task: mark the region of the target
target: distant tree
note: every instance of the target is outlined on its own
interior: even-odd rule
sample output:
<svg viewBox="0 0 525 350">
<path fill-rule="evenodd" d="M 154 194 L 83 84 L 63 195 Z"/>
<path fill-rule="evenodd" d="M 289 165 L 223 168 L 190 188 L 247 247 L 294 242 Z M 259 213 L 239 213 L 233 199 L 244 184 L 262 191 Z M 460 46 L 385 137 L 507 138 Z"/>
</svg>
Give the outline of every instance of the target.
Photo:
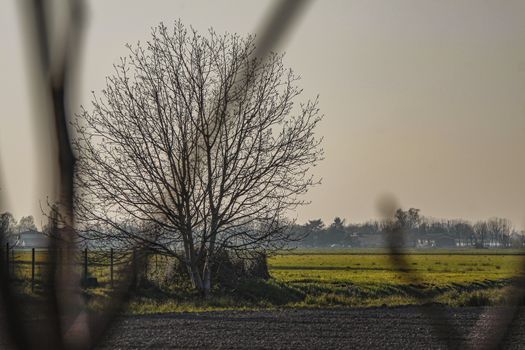
<svg viewBox="0 0 525 350">
<path fill-rule="evenodd" d="M 525 245 L 525 231 L 519 231 L 521 232 L 515 231 L 513 231 L 510 236 L 510 246 L 514 248 L 523 248 Z"/>
<path fill-rule="evenodd" d="M 347 232 L 352 233 L 357 233 L 358 235 L 362 235 L 379 234 L 383 231 L 383 227 L 384 223 L 377 221 L 369 221 L 362 224 L 351 224 L 347 225 Z"/>
<path fill-rule="evenodd" d="M 341 219 L 340 217 L 335 217 L 333 222 L 330 226 L 330 230 L 331 229 L 335 231 L 343 231 L 344 229 L 345 219 Z"/>
<path fill-rule="evenodd" d="M 474 231 L 471 224 L 465 221 L 460 221 L 460 220 L 455 222 L 453 228 L 453 232 L 455 235 L 461 247 L 462 246 L 467 246 L 472 245 L 472 244 L 474 237 Z"/>
<path fill-rule="evenodd" d="M 0 214 L 0 240 L 6 239 L 8 241 L 10 240 L 10 236 L 14 235 L 17 231 L 17 224 L 16 220 L 12 214 L 8 212 L 3 212 L 5 213 Z"/>
<path fill-rule="evenodd" d="M 488 227 L 486 222 L 484 221 L 479 221 L 474 224 L 473 229 L 475 235 L 475 239 L 476 243 L 475 245 L 477 248 L 481 248 L 485 247 L 488 234 Z"/>
<path fill-rule="evenodd" d="M 418 227 L 421 221 L 421 219 L 419 215 L 420 209 L 411 208 L 407 211 L 403 211 L 402 209 L 397 209 L 395 216 L 396 221 L 399 226 L 408 231 L 412 231 Z"/>
<path fill-rule="evenodd" d="M 20 220 L 18 224 L 18 228 L 19 232 L 34 230 L 36 231 L 37 229 L 36 225 L 35 225 L 33 216 L 29 215 L 30 216 L 23 216 Z"/>
<path fill-rule="evenodd" d="M 308 223 L 305 224 L 305 229 L 312 232 L 318 232 L 324 229 L 325 224 L 324 223 L 322 220 L 323 219 L 317 219 L 313 220 L 309 220 Z"/>
<path fill-rule="evenodd" d="M 501 218 L 491 218 L 486 222 L 487 228 L 487 232 L 490 237 L 493 244 L 496 245 L 496 244 L 503 247 L 507 247 L 510 246 L 510 235 L 513 229 L 511 221 L 507 219 Z"/>
<path fill-rule="evenodd" d="M 333 222 L 330 225 L 330 226 L 327 231 L 328 236 L 327 239 L 333 244 L 346 244 L 347 233 L 345 230 L 345 219 L 341 219 L 340 217 L 335 217 Z"/>
<path fill-rule="evenodd" d="M 409 229 L 417 229 L 420 224 L 421 220 L 421 218 L 419 214 L 420 210 L 415 208 L 410 208 L 407 213 L 407 215 L 408 225 Z"/>
<path fill-rule="evenodd" d="M 13 215 L 9 212 L 5 212 L 5 213 L 0 214 L 0 220 L 1 230 L 0 232 L 2 232 L 6 235 L 10 235 L 15 233 L 17 228 L 17 222 Z"/>
</svg>

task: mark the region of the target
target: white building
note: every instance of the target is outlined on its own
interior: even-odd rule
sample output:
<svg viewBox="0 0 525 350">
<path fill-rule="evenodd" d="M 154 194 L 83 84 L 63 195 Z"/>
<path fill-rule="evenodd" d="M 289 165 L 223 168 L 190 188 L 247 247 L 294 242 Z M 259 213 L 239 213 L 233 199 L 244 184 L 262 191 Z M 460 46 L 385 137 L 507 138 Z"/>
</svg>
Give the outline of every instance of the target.
<svg viewBox="0 0 525 350">
<path fill-rule="evenodd" d="M 16 249 L 46 248 L 49 246 L 49 238 L 41 232 L 31 230 L 23 232 L 17 233 L 12 235 L 12 238 L 10 244 Z"/>
</svg>

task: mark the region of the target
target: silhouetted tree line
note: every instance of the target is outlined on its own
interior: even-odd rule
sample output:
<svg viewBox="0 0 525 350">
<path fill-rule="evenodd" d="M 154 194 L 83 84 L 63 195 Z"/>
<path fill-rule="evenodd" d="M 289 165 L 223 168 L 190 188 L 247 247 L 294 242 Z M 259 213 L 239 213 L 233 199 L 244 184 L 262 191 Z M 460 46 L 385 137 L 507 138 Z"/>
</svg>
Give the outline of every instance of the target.
<svg viewBox="0 0 525 350">
<path fill-rule="evenodd" d="M 475 248 L 500 248 L 521 247 L 525 246 L 525 239 L 524 232 L 519 232 L 515 230 L 510 220 L 495 217 L 473 223 L 463 219 L 438 219 L 422 216 L 419 209 L 411 208 L 407 210 L 397 209 L 395 216 L 395 225 L 399 225 L 405 233 L 405 240 L 403 244 L 407 247 L 452 247 Z M 385 236 L 389 231 L 386 223 L 381 221 L 370 221 L 363 223 L 347 223 L 341 217 L 335 217 L 332 223 L 326 224 L 320 219 L 309 220 L 306 224 L 291 226 L 292 234 L 296 239 L 295 246 L 302 247 L 363 247 L 386 246 Z"/>
<path fill-rule="evenodd" d="M 3 230 L 0 232 L 5 232 L 6 235 L 13 235 L 21 232 L 32 231 L 37 231 L 37 228 L 35 224 L 33 216 L 30 215 L 21 217 L 19 221 L 9 212 L 5 212 L 0 214 L 0 226 Z"/>
</svg>

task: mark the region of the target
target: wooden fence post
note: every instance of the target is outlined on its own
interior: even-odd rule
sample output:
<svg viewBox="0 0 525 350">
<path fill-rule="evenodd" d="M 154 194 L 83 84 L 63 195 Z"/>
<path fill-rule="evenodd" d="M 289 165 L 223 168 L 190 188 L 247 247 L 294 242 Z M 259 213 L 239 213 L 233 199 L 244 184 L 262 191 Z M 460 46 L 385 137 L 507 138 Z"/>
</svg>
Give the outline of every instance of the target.
<svg viewBox="0 0 525 350">
<path fill-rule="evenodd" d="M 10 256 L 9 248 L 9 244 L 7 241 L 6 246 L 6 263 L 5 270 L 7 278 L 9 281 L 10 273 L 10 265 L 9 267 L 10 260 L 9 262 Z"/>
<path fill-rule="evenodd" d="M 14 276 L 15 276 L 16 271 L 15 268 L 15 261 L 16 263 L 15 256 L 14 246 L 11 250 L 11 271 L 12 271 L 11 275 Z"/>
<path fill-rule="evenodd" d="M 110 250 L 110 281 L 112 289 L 114 285 L 114 269 L 113 265 L 114 257 L 114 251 L 112 247 Z"/>
<path fill-rule="evenodd" d="M 60 274 L 64 273 L 63 272 L 62 259 L 60 248 L 59 249 L 58 247 L 54 249 L 56 250 L 55 257 L 55 263 L 57 264 L 56 269 L 56 271 Z"/>
<path fill-rule="evenodd" d="M 31 269 L 31 289 L 32 293 L 34 292 L 35 276 L 35 248 L 32 248 L 32 252 Z"/>
<path fill-rule="evenodd" d="M 136 251 L 137 250 L 133 249 L 132 254 L 132 273 L 133 282 L 132 284 L 134 289 L 136 287 L 137 281 L 137 262 Z"/>
<path fill-rule="evenodd" d="M 86 247 L 84 250 L 84 264 L 83 275 L 84 281 L 86 281 L 88 276 L 88 250 Z"/>
<path fill-rule="evenodd" d="M 144 280 L 147 281 L 148 279 L 148 270 L 149 258 L 148 253 L 149 252 L 145 251 L 144 256 Z"/>
</svg>

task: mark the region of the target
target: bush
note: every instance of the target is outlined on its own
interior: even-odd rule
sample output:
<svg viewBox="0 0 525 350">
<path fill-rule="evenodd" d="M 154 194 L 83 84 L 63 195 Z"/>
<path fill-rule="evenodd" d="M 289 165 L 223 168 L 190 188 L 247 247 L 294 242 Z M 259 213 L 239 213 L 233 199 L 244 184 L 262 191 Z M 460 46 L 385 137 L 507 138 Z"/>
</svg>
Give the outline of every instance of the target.
<svg viewBox="0 0 525 350">
<path fill-rule="evenodd" d="M 212 276 L 214 289 L 229 290 L 236 289 L 243 281 L 250 280 L 268 280 L 270 277 L 266 254 L 260 253 L 253 253 L 247 256 L 237 256 L 227 252 L 221 252 L 216 258 L 212 267 Z M 186 266 L 174 258 L 164 258 L 161 268 L 151 271 L 148 275 L 152 282 L 164 289 L 172 290 L 175 289 L 191 289 L 191 283 Z"/>
<path fill-rule="evenodd" d="M 237 287 L 242 281 L 254 279 L 268 280 L 270 277 L 267 261 L 267 256 L 263 253 L 254 253 L 249 256 L 234 256 L 227 252 L 223 252 L 218 256 L 216 257 L 214 266 L 211 268 L 214 273 L 214 285 L 220 288 L 226 288 L 228 289 Z"/>
</svg>

